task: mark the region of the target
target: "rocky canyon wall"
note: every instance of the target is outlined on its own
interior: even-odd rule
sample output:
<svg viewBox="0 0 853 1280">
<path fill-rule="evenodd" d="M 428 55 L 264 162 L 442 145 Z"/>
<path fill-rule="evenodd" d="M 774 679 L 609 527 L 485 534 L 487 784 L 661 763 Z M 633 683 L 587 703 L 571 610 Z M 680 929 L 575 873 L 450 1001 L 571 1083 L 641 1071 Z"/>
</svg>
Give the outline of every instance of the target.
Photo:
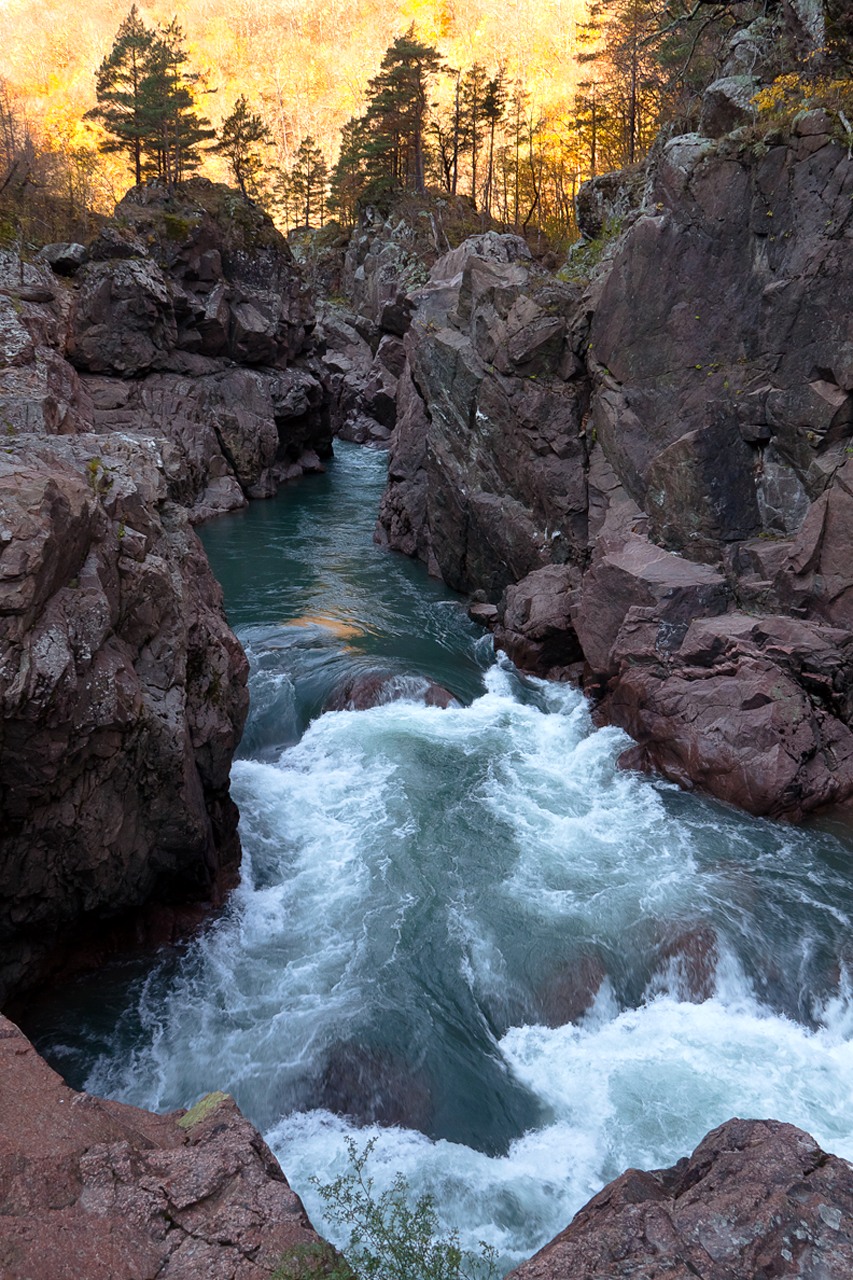
<svg viewBox="0 0 853 1280">
<path fill-rule="evenodd" d="M 625 759 L 760 814 L 794 817 L 853 795 L 850 510 L 853 442 L 853 164 L 827 111 L 802 113 L 786 136 L 742 126 L 720 136 L 689 134 L 662 143 L 645 172 L 609 186 L 622 199 L 623 233 L 597 246 L 602 259 L 586 281 L 572 264 L 556 277 L 538 267 L 515 237 L 474 239 L 433 267 L 429 286 L 415 294 L 379 536 L 392 546 L 420 557 L 457 590 L 485 593 L 480 617 L 495 622 L 497 642 L 531 671 L 575 675 L 597 699 L 600 716 L 627 729 L 638 745 Z M 708 131 L 717 132 L 719 113 L 708 112 Z"/>
<path fill-rule="evenodd" d="M 196 178 L 171 193 L 154 185 L 132 191 L 90 247 L 55 246 L 30 265 L 6 254 L 0 262 L 0 991 L 0 1003 L 64 960 L 65 944 L 97 951 L 113 921 L 151 901 L 163 906 L 218 902 L 236 878 L 240 852 L 228 774 L 247 711 L 246 661 L 225 620 L 221 597 L 191 523 L 273 492 L 281 481 L 319 467 L 331 444 L 325 377 L 313 352 L 314 311 L 286 243 L 263 213 L 226 188 Z"/>
</svg>

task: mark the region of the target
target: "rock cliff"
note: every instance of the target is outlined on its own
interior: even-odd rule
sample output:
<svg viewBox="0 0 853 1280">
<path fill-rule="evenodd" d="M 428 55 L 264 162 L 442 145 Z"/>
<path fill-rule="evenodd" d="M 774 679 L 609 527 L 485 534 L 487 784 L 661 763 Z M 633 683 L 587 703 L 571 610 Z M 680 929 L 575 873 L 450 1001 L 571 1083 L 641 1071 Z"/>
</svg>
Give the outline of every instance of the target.
<svg viewBox="0 0 853 1280">
<path fill-rule="evenodd" d="M 625 728 L 638 743 L 624 763 L 654 770 L 759 814 L 795 817 L 853 795 L 853 741 L 849 678 L 853 589 L 849 540 L 853 437 L 853 314 L 846 302 L 853 285 L 853 160 L 835 139 L 833 117 L 816 109 L 797 118 L 788 136 L 741 128 L 717 138 L 689 134 L 660 145 L 639 188 L 634 174 L 624 199 L 614 179 L 586 200 L 598 234 L 605 204 L 621 201 L 625 225 L 586 280 L 572 262 L 558 279 L 537 267 L 510 236 L 476 239 L 434 266 L 428 286 L 415 295 L 379 533 L 391 546 L 420 557 L 452 586 L 493 601 L 497 643 L 534 672 L 581 676 L 604 718 Z"/>
<path fill-rule="evenodd" d="M 224 620 L 222 598 L 190 523 L 273 492 L 280 481 L 318 467 L 331 446 L 326 376 L 312 351 L 314 312 L 286 243 L 263 214 L 226 188 L 196 178 L 177 189 L 135 188 L 87 250 L 56 247 L 34 265 L 0 257 L 0 849 L 0 1002 L 22 991 L 75 949 L 108 950 L 112 925 L 150 902 L 167 908 L 221 901 L 238 868 L 237 814 L 229 796 L 229 770 L 247 712 L 246 659 Z"/>
</svg>

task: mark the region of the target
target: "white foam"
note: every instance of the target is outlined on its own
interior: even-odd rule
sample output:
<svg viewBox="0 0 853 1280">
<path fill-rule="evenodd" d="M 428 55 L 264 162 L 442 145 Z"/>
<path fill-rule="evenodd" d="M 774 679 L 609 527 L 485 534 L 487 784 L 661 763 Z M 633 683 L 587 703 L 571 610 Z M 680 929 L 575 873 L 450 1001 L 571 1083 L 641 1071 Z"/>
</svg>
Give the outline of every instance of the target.
<svg viewBox="0 0 853 1280">
<path fill-rule="evenodd" d="M 179 976 L 153 975 L 139 994 L 137 1048 L 120 1062 L 105 1054 L 88 1084 L 149 1107 L 182 1106 L 207 1089 L 227 1088 L 262 1126 L 294 1185 L 323 1226 L 310 1176 L 327 1182 L 343 1169 L 345 1135 L 378 1136 L 374 1174 L 380 1191 L 402 1170 L 416 1193 L 431 1191 L 449 1227 L 458 1227 L 469 1247 L 484 1238 L 500 1250 L 507 1265 L 529 1254 L 563 1226 L 592 1193 L 627 1166 L 662 1167 L 686 1153 L 710 1127 L 734 1115 L 774 1116 L 804 1126 L 831 1150 L 853 1157 L 849 1086 L 853 1064 L 853 1002 L 846 970 L 834 988 L 820 948 L 843 936 L 850 909 L 842 880 L 821 857 L 813 837 L 744 819 L 616 769 L 626 738 L 615 730 L 594 730 L 582 696 L 568 687 L 521 679 L 505 662 L 487 672 L 485 693 L 468 707 L 434 708 L 406 702 L 320 716 L 277 761 L 242 760 L 233 771 L 246 859 L 244 879 L 228 914 L 191 947 Z M 506 1075 L 506 1111 L 519 1095 L 537 1100 L 542 1119 L 526 1133 L 518 1122 L 500 1156 L 402 1129 L 358 1129 L 324 1111 L 296 1112 L 336 1045 L 364 1034 L 386 1033 L 404 1073 L 411 1044 L 433 1065 L 428 1087 L 454 1095 L 456 1059 Z M 545 990 L 592 956 L 588 1009 L 574 1026 L 538 1026 Z M 780 1017 L 759 980 L 766 971 L 779 986 L 777 1009 L 811 981 L 816 1031 Z M 671 941 L 692 930 L 715 994 L 695 1004 L 687 962 Z M 486 1114 L 477 1121 L 492 1138 L 501 1126 Z M 268 675 L 267 691 L 274 700 L 283 687 Z"/>
</svg>

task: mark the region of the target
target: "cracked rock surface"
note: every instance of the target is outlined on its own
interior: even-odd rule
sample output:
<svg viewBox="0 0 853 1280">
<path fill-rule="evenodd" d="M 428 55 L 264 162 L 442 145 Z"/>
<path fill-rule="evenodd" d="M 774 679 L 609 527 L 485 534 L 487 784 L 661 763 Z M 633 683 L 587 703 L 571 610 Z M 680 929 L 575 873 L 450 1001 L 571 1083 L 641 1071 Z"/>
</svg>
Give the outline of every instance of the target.
<svg viewBox="0 0 853 1280">
<path fill-rule="evenodd" d="M 853 1166 L 823 1151 L 807 1133 L 782 1122 L 733 1119 L 708 1134 L 690 1156 L 668 1169 L 646 1172 L 628 1170 L 594 1197 L 563 1232 L 528 1261 L 510 1273 L 506 1280 L 664 1280 L 819 1280 L 841 1280 L 853 1274 Z"/>
<path fill-rule="evenodd" d="M 38 1280 L 264 1280 L 287 1257 L 310 1257 L 324 1247 L 268 1147 L 226 1094 L 210 1094 L 190 1110 L 159 1116 L 72 1090 L 45 1064 L 13 1022 L 0 1016 L 0 1275 Z"/>
</svg>

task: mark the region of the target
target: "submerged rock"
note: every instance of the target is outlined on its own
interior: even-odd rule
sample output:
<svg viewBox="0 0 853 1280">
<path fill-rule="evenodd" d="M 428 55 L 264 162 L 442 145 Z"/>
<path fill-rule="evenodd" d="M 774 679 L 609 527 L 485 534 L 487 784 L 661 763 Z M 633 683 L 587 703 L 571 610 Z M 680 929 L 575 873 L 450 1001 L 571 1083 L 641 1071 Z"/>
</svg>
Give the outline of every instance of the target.
<svg viewBox="0 0 853 1280">
<path fill-rule="evenodd" d="M 628 1170 L 594 1197 L 563 1232 L 528 1261 L 511 1272 L 507 1280 L 599 1280 L 605 1276 L 629 1280 L 744 1280 L 748 1277 L 792 1277 L 843 1280 L 853 1272 L 853 1166 L 825 1152 L 803 1131 L 776 1121 L 734 1119 L 709 1133 L 690 1156 L 668 1169 L 646 1172 Z"/>
<path fill-rule="evenodd" d="M 332 693 L 324 705 L 323 711 L 363 710 L 397 701 L 421 702 L 426 706 L 444 708 L 453 705 L 459 705 L 455 696 L 440 685 L 424 677 L 383 672 L 366 672 L 351 677 Z"/>
</svg>

